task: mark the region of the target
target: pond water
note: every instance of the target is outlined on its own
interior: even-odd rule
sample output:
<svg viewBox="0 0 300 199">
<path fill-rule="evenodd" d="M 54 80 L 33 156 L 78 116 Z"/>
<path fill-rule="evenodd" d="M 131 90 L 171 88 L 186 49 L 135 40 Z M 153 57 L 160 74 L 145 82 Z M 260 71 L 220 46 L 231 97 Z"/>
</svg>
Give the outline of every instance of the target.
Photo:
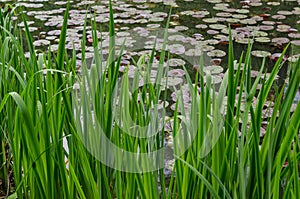
<svg viewBox="0 0 300 199">
<path fill-rule="evenodd" d="M 292 0 L 198 0 L 114 0 L 113 4 L 115 24 L 117 34 L 116 41 L 117 45 L 121 46 L 126 38 L 125 46 L 127 50 L 122 60 L 122 66 L 130 68 L 131 58 L 152 50 L 154 39 L 157 34 L 161 37 L 156 46 L 158 52 L 162 46 L 162 37 L 168 14 L 172 7 L 167 49 L 171 53 L 169 63 L 172 69 L 169 73 L 171 86 L 182 83 L 182 77 L 184 73 L 181 66 L 185 63 L 189 66 L 189 71 L 193 72 L 193 66 L 197 66 L 201 50 L 205 52 L 205 70 L 210 72 L 213 76 L 213 83 L 221 82 L 223 69 L 226 70 L 229 26 L 232 30 L 235 58 L 237 59 L 241 52 L 246 50 L 248 41 L 253 42 L 252 54 L 254 58 L 252 59 L 253 77 L 260 68 L 263 57 L 267 57 L 267 68 L 269 72 L 272 68 L 278 55 L 290 41 L 291 44 L 286 57 L 288 61 L 285 67 L 281 70 L 279 78 L 285 76 L 288 63 L 297 60 L 300 50 L 300 5 L 300 1 Z M 87 58 L 92 60 L 93 52 L 90 22 L 97 22 L 99 29 L 99 38 L 102 42 L 102 54 L 108 54 L 108 25 L 109 17 L 108 0 L 96 1 L 80 1 L 72 0 L 68 25 L 66 48 L 70 50 L 76 48 L 79 72 L 81 62 L 80 43 L 85 19 L 87 18 Z M 37 49 L 46 50 L 49 46 L 51 51 L 57 51 L 60 32 L 67 1 L 48 1 L 44 0 L 10 1 L 1 0 L 0 4 L 11 3 L 17 6 L 22 6 L 28 21 L 29 27 L 34 37 L 34 44 Z M 24 27 L 20 19 L 17 26 Z"/>
</svg>

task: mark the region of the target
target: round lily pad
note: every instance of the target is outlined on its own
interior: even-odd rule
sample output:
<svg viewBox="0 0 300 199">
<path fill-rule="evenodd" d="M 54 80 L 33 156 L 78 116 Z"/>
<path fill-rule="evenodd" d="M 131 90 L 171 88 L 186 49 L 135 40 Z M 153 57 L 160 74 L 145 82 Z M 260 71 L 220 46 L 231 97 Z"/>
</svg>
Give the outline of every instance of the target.
<svg viewBox="0 0 300 199">
<path fill-rule="evenodd" d="M 215 47 L 213 46 L 208 45 L 204 45 L 198 48 L 200 49 L 204 52 L 211 51 L 215 49 Z"/>
<path fill-rule="evenodd" d="M 269 57 L 270 59 L 275 61 L 279 60 L 278 59 L 281 55 L 281 53 L 274 53 L 270 56 Z M 283 57 L 283 60 L 286 60 L 287 58 L 287 57 L 285 54 Z"/>
<path fill-rule="evenodd" d="M 255 40 L 257 42 L 263 43 L 267 43 L 271 41 L 269 37 L 256 37 Z"/>
<path fill-rule="evenodd" d="M 217 15 L 215 16 L 222 17 L 230 17 L 233 15 L 231 13 L 225 12 L 220 12 L 215 14 Z"/>
<path fill-rule="evenodd" d="M 248 17 L 247 15 L 241 14 L 233 14 L 232 17 L 238 19 L 244 19 Z"/>
<path fill-rule="evenodd" d="M 214 35 L 219 33 L 219 31 L 213 30 L 207 30 L 207 34 Z"/>
<path fill-rule="evenodd" d="M 199 24 L 195 26 L 195 28 L 202 29 L 206 29 L 208 26 L 205 24 Z"/>
<path fill-rule="evenodd" d="M 168 77 L 167 81 L 166 78 L 162 78 L 161 83 L 163 85 L 164 85 L 166 84 L 166 80 L 168 85 L 166 86 L 171 87 L 176 86 L 182 83 L 183 83 L 183 79 L 178 77 Z"/>
<path fill-rule="evenodd" d="M 278 15 L 280 14 L 276 15 L 273 15 L 272 18 L 277 20 L 281 20 L 286 19 L 286 16 L 282 15 Z"/>
<path fill-rule="evenodd" d="M 186 51 L 185 54 L 187 56 L 197 56 L 195 57 L 201 56 L 202 52 L 201 54 L 201 50 L 195 49 L 190 49 Z"/>
<path fill-rule="evenodd" d="M 267 51 L 255 50 L 256 51 L 252 51 L 251 53 L 253 56 L 261 58 L 270 56 L 271 54 L 271 53 Z"/>
<path fill-rule="evenodd" d="M 170 53 L 177 54 L 179 55 L 184 53 L 185 51 L 185 47 L 183 45 L 179 44 L 174 44 L 170 45 L 166 48 L 168 49 Z"/>
<path fill-rule="evenodd" d="M 235 40 L 237 43 L 243 44 L 247 44 L 250 43 L 248 42 L 253 43 L 253 39 L 247 38 L 238 38 Z"/>
<path fill-rule="evenodd" d="M 217 30 L 221 30 L 225 28 L 227 28 L 227 26 L 222 24 L 211 24 L 210 23 L 209 28 Z"/>
<path fill-rule="evenodd" d="M 185 71 L 181 69 L 173 69 L 168 71 L 168 76 L 173 77 L 181 77 L 185 75 Z"/>
<path fill-rule="evenodd" d="M 289 11 L 283 10 L 281 10 L 277 12 L 277 14 L 282 15 L 292 15 L 293 13 Z"/>
<path fill-rule="evenodd" d="M 45 46 L 50 44 L 50 41 L 45 39 L 39 39 L 41 40 L 37 40 L 33 42 L 33 45 L 36 46 Z"/>
<path fill-rule="evenodd" d="M 190 29 L 186 26 L 177 26 L 176 25 L 175 30 L 180 31 L 184 31 Z"/>
<path fill-rule="evenodd" d="M 202 22 L 211 23 L 217 23 L 218 22 L 217 18 L 206 18 L 202 19 L 204 21 Z"/>
<path fill-rule="evenodd" d="M 234 12 L 241 14 L 248 14 L 250 11 L 247 9 L 236 9 L 236 11 Z"/>
<path fill-rule="evenodd" d="M 283 24 L 279 25 L 278 25 L 276 30 L 279 32 L 289 32 L 289 30 L 291 27 L 291 26 Z"/>
<path fill-rule="evenodd" d="M 236 18 L 228 18 L 227 17 L 226 22 L 230 23 L 237 24 L 240 22 L 240 19 Z"/>
<path fill-rule="evenodd" d="M 264 37 L 268 36 L 268 33 L 263 31 L 253 31 L 252 34 L 254 37 Z"/>
<path fill-rule="evenodd" d="M 174 67 L 182 66 L 185 65 L 186 62 L 184 60 L 176 58 L 172 58 L 171 60 L 170 58 L 168 62 L 169 66 Z"/>
<path fill-rule="evenodd" d="M 226 52 L 221 50 L 215 49 L 217 50 L 213 50 L 207 53 L 208 56 L 213 57 L 224 57 L 226 54 Z"/>
<path fill-rule="evenodd" d="M 287 38 L 281 37 L 277 37 L 279 38 L 273 38 L 272 41 L 273 43 L 280 44 L 285 44 L 289 42 L 290 40 Z"/>
<path fill-rule="evenodd" d="M 262 21 L 262 24 L 267 25 L 274 25 L 276 23 L 273 21 Z"/>
<path fill-rule="evenodd" d="M 267 5 L 275 6 L 279 6 L 280 4 L 280 2 L 276 2 L 272 1 L 271 2 L 267 2 Z"/>
<path fill-rule="evenodd" d="M 290 33 L 287 35 L 291 38 L 299 39 L 300 37 L 300 33 Z"/>
<path fill-rule="evenodd" d="M 288 62 L 289 61 L 293 63 L 297 62 L 300 56 L 300 54 L 295 54 L 297 55 L 293 55 L 288 58 Z"/>
<path fill-rule="evenodd" d="M 209 66 L 205 66 L 203 69 L 203 70 L 206 74 L 208 72 L 213 75 L 215 74 L 219 74 L 223 72 L 224 68 L 219 65 L 211 65 Z"/>
<path fill-rule="evenodd" d="M 207 39 L 209 40 L 205 40 L 204 43 L 205 44 L 211 45 L 215 45 L 219 43 L 220 42 L 216 39 Z"/>
<path fill-rule="evenodd" d="M 300 40 L 295 40 L 291 41 L 291 44 L 296 46 L 300 46 Z"/>
<path fill-rule="evenodd" d="M 222 82 L 222 80 L 221 76 L 217 75 L 213 75 L 211 76 L 212 80 L 213 85 L 214 84 L 218 84 Z"/>
<path fill-rule="evenodd" d="M 274 26 L 268 25 L 262 25 L 258 27 L 260 28 L 259 29 L 263 31 L 273 30 L 274 28 Z"/>
<path fill-rule="evenodd" d="M 243 19 L 245 20 L 240 20 L 240 23 L 243 24 L 253 25 L 257 23 L 257 21 L 252 19 Z"/>
</svg>

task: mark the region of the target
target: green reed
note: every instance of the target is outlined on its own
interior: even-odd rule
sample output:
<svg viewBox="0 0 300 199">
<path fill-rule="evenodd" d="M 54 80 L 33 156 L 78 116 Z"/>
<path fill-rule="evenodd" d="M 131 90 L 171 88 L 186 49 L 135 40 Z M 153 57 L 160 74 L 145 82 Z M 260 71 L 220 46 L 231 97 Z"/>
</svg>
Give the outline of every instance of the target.
<svg viewBox="0 0 300 199">
<path fill-rule="evenodd" d="M 90 67 L 85 61 L 86 28 L 83 32 L 82 49 L 82 74 L 76 74 L 76 58 L 74 50 L 69 57 L 65 49 L 66 34 L 69 6 L 66 11 L 59 41 L 59 47 L 57 53 L 36 53 L 25 17 L 25 35 L 30 55 L 27 59 L 23 50 L 22 35 L 9 18 L 12 13 L 4 15 L 1 11 L 0 87 L 1 157 L 1 178 L 3 182 L 13 178 L 9 174 L 12 170 L 14 183 L 5 183 L 5 187 L 11 198 L 205 198 L 299 198 L 299 129 L 300 107 L 299 102 L 293 114 L 289 113 L 300 82 L 300 61 L 290 65 L 289 82 L 285 93 L 282 88 L 276 96 L 272 117 L 268 119 L 264 139 L 260 145 L 260 128 L 262 124 L 262 109 L 271 91 L 276 75 L 283 63 L 284 51 L 267 78 L 264 73 L 264 59 L 258 77 L 251 81 L 251 44 L 246 53 L 239 58 L 238 67 L 235 72 L 232 40 L 230 39 L 228 53 L 228 69 L 218 90 L 214 87 L 209 73 L 204 76 L 202 60 L 193 83 L 186 70 L 186 78 L 191 96 L 191 108 L 185 111 L 180 89 L 174 88 L 179 96 L 173 117 L 174 121 L 172 134 L 174 142 L 174 153 L 175 163 L 170 183 L 166 183 L 163 167 L 145 172 L 126 172 L 126 167 L 129 163 L 135 168 L 149 168 L 152 163 L 147 159 L 131 159 L 122 153 L 113 154 L 113 151 L 103 150 L 103 135 L 118 148 L 134 153 L 149 154 L 164 147 L 164 127 L 150 138 L 141 138 L 135 136 L 149 131 L 131 127 L 128 117 L 132 123 L 142 127 L 149 126 L 153 129 L 157 129 L 157 124 L 164 125 L 165 112 L 153 109 L 158 100 L 166 101 L 167 93 L 161 79 L 167 77 L 168 67 L 163 68 L 166 52 L 167 30 L 164 35 L 165 41 L 161 52 L 156 82 L 150 82 L 151 62 L 154 58 L 154 46 L 151 55 L 141 56 L 136 63 L 137 70 L 133 79 L 129 79 L 127 70 L 123 75 L 119 73 L 121 57 L 116 54 L 115 37 L 112 4 L 110 0 L 110 33 L 109 58 L 105 65 L 102 53 L 98 51 L 102 44 L 98 41 L 96 24 L 93 24 L 93 37 L 94 57 Z M 109 161 L 112 155 L 117 155 L 113 167 L 108 167 L 98 155 Z M 145 56 L 149 56 L 150 64 L 145 63 Z M 252 104 L 253 97 L 257 97 L 256 105 Z M 146 84 L 138 86 L 141 78 Z M 257 92 L 258 83 L 262 84 L 262 88 Z M 79 82 L 79 89 L 73 88 Z M 283 168 L 284 162 L 288 162 L 287 166 Z M 240 106 L 244 106 L 243 113 Z M 224 102 L 226 95 L 228 100 Z"/>
</svg>

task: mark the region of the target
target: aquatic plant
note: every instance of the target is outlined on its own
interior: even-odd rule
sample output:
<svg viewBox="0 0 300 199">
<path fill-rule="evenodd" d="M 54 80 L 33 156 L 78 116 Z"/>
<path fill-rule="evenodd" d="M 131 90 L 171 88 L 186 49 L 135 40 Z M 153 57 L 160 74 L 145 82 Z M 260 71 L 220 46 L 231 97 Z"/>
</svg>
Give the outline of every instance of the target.
<svg viewBox="0 0 300 199">
<path fill-rule="evenodd" d="M 281 53 L 269 75 L 264 74 L 265 56 L 262 60 L 261 69 L 252 80 L 251 75 L 251 56 L 252 46 L 248 39 L 248 49 L 235 64 L 231 34 L 229 38 L 228 67 L 218 87 L 213 84 L 213 73 L 219 74 L 218 67 L 205 68 L 201 59 L 193 81 L 184 66 L 186 84 L 179 88 L 177 84 L 169 87 L 173 90 L 172 97 L 176 102 L 171 116 L 166 118 L 167 100 L 170 90 L 166 89 L 169 83 L 168 78 L 175 73 L 181 76 L 182 70 L 168 70 L 169 65 L 164 66 L 164 61 L 168 57 L 166 51 L 166 40 L 168 36 L 168 22 L 162 44 L 154 81 L 150 80 L 155 51 L 155 41 L 150 55 L 144 54 L 136 61 L 132 78 L 129 77 L 129 67 L 120 72 L 122 53 L 116 54 L 114 22 L 111 0 L 109 2 L 110 13 L 109 30 L 109 54 L 106 64 L 99 48 L 103 43 L 99 41 L 95 22 L 91 34 L 94 51 L 93 60 L 90 65 L 85 62 L 87 55 L 85 51 L 87 32 L 85 24 L 81 44 L 81 74 L 77 74 L 75 49 L 69 57 L 65 49 L 69 10 L 67 6 L 61 30 L 57 53 L 37 53 L 25 17 L 23 19 L 26 39 L 30 53 L 29 58 L 25 56 L 20 32 L 12 30 L 11 22 L 1 15 L 1 23 L 0 78 L 1 160 L 1 180 L 6 180 L 5 188 L 10 198 L 202 198 L 299 198 L 299 127 L 300 107 L 299 102 L 293 103 L 300 84 L 300 61 L 290 64 L 288 84 L 271 95 L 275 78 L 282 64 L 286 49 Z M 165 165 L 163 151 L 162 156 L 154 156 L 155 152 L 165 148 L 166 139 L 172 152 L 169 165 Z M 262 118 L 267 99 L 274 95 L 274 106 L 270 117 Z M 110 142 L 122 150 L 117 152 L 104 146 Z M 184 61 L 172 59 L 174 65 L 181 66 Z M 133 158 L 125 152 L 131 152 L 141 159 Z M 167 169 L 171 170 L 171 174 L 167 176 Z M 140 78 L 144 82 L 140 86 Z"/>
</svg>

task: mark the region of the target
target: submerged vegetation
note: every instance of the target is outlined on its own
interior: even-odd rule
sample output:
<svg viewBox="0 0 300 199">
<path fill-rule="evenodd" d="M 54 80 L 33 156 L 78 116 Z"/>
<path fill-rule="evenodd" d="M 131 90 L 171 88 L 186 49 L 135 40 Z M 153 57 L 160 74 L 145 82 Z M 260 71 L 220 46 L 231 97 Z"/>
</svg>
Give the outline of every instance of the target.
<svg viewBox="0 0 300 199">
<path fill-rule="evenodd" d="M 81 44 L 81 74 L 76 69 L 76 53 L 74 49 L 70 55 L 66 50 L 66 37 L 69 6 L 66 10 L 61 30 L 57 52 L 36 53 L 31 34 L 24 16 L 25 37 L 11 20 L 12 11 L 8 7 L 0 11 L 0 77 L 1 167 L 0 174 L 2 195 L 12 198 L 300 198 L 299 173 L 300 147 L 299 139 L 300 121 L 300 102 L 293 103 L 300 84 L 300 61 L 290 63 L 288 73 L 287 86 L 274 87 L 275 78 L 283 64 L 286 49 L 279 55 L 271 73 L 264 74 L 265 57 L 262 61 L 259 72 L 253 74 L 251 69 L 252 45 L 248 40 L 248 49 L 235 61 L 231 34 L 228 41 L 228 69 L 215 85 L 214 73 L 218 73 L 218 68 L 203 67 L 203 56 L 193 77 L 189 75 L 187 68 L 179 60 L 178 66 L 183 68 L 169 70 L 170 64 L 163 64 L 168 58 L 165 42 L 169 31 L 164 31 L 164 38 L 156 67 L 155 75 L 151 77 L 155 56 L 155 41 L 151 53 L 142 55 L 134 62 L 135 68 L 132 72 L 128 65 L 121 64 L 121 58 L 115 50 L 115 34 L 111 0 L 110 2 L 109 40 L 109 55 L 106 61 L 99 50 L 102 44 L 98 39 L 96 24 L 93 24 L 92 41 L 94 51 L 92 63 L 88 64 L 85 59 L 86 29 L 84 29 Z M 170 97 L 176 102 L 173 107 L 173 111 L 167 109 Z M 109 150 L 107 143 L 112 143 L 122 151 Z M 29 57 L 25 56 L 24 47 L 24 39 L 30 52 Z M 162 149 L 164 157 L 151 155 Z M 185 80 L 171 84 L 178 76 Z M 264 117 L 266 111 L 269 111 L 268 117 Z M 125 152 L 131 152 L 135 158 Z M 256 53 L 264 57 L 263 53 Z M 273 101 L 267 102 L 270 97 Z"/>
</svg>

